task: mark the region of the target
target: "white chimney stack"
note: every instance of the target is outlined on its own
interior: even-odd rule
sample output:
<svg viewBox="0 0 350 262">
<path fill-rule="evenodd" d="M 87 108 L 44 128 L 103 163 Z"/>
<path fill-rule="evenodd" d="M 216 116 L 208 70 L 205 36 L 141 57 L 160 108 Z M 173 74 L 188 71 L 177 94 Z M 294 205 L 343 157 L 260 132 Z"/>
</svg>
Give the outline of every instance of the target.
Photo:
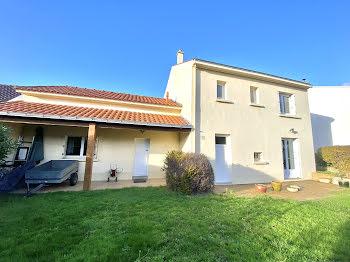
<svg viewBox="0 0 350 262">
<path fill-rule="evenodd" d="M 177 53 L 177 64 L 179 64 L 183 63 L 183 56 L 184 52 L 180 49 Z"/>
</svg>

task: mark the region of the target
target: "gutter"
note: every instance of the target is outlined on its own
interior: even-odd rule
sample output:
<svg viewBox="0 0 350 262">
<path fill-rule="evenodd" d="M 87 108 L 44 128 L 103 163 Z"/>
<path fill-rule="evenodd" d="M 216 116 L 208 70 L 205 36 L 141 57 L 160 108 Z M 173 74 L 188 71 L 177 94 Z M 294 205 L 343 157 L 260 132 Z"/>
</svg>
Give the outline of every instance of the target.
<svg viewBox="0 0 350 262">
<path fill-rule="evenodd" d="M 189 129 L 193 127 L 190 124 L 186 125 L 169 124 L 155 123 L 141 122 L 131 121 L 115 120 L 107 119 L 95 118 L 81 117 L 77 117 L 63 116 L 44 114 L 40 114 L 24 113 L 14 112 L 0 111 L 0 115 L 5 116 L 27 117 L 38 118 L 52 119 L 56 120 L 81 121 L 90 122 L 116 124 L 134 125 L 139 126 L 143 126 L 164 127 L 174 128 Z"/>
</svg>

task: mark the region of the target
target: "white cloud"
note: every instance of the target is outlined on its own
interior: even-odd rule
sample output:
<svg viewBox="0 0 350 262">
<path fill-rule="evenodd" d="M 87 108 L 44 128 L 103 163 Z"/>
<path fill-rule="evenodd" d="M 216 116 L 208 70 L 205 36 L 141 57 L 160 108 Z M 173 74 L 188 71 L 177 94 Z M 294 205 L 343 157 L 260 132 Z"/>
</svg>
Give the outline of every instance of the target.
<svg viewBox="0 0 350 262">
<path fill-rule="evenodd" d="M 342 86 L 350 86 L 350 82 L 346 82 L 342 84 L 344 85 Z"/>
</svg>

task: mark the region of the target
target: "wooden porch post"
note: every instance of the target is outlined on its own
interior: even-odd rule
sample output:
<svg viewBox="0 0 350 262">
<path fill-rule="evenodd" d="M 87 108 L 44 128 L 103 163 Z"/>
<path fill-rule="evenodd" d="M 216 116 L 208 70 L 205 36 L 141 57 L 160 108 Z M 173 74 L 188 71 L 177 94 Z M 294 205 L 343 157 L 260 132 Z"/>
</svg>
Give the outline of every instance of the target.
<svg viewBox="0 0 350 262">
<path fill-rule="evenodd" d="M 95 147 L 96 129 L 96 125 L 95 123 L 91 123 L 89 124 L 88 135 L 88 139 L 86 155 L 86 161 L 84 179 L 83 189 L 86 190 L 90 190 L 91 186 L 92 172 L 93 166 L 93 162 Z"/>
</svg>

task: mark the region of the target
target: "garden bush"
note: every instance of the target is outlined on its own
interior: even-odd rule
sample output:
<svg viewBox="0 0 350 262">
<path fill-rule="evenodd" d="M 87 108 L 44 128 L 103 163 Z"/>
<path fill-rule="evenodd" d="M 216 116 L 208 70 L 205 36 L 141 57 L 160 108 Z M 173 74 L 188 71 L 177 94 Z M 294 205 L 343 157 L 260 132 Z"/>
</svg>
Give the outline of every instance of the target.
<svg viewBox="0 0 350 262">
<path fill-rule="evenodd" d="M 326 164 L 327 166 L 331 166 L 339 170 L 341 173 L 346 174 L 350 174 L 350 146 L 329 146 L 327 147 L 323 147 L 319 148 L 316 154 L 316 162 L 318 165 L 322 165 Z"/>
<path fill-rule="evenodd" d="M 189 153 L 185 153 L 181 151 L 174 150 L 169 152 L 168 153 L 164 161 L 163 169 L 166 175 L 166 181 L 168 188 L 174 191 L 178 191 L 187 194 L 193 194 L 210 192 L 214 186 L 214 173 L 211 165 L 209 161 L 205 155 L 201 154 Z"/>
<path fill-rule="evenodd" d="M 0 123 L 0 163 L 2 163 L 8 155 L 9 154 L 19 145 L 17 141 L 13 138 L 12 137 L 13 132 L 12 128 L 3 124 L 4 123 Z"/>
</svg>

